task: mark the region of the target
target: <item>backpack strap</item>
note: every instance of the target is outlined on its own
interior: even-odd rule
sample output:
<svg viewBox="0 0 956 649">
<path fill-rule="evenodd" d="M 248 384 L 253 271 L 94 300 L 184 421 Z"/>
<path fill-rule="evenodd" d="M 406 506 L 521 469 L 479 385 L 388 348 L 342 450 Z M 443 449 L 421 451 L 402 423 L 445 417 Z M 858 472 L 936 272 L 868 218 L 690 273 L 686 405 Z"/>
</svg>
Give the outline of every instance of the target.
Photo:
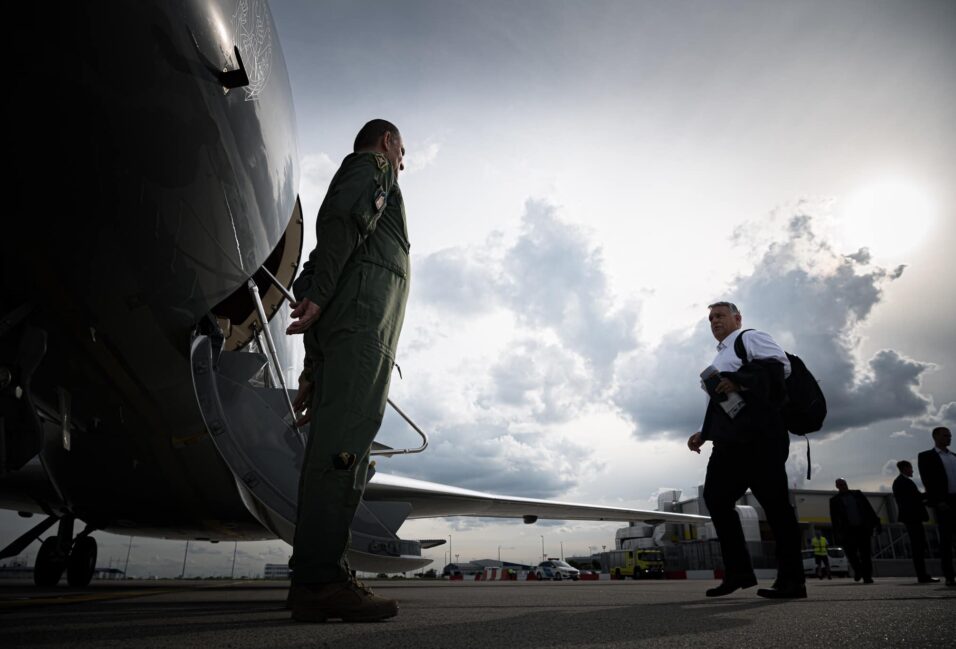
<svg viewBox="0 0 956 649">
<path fill-rule="evenodd" d="M 811 480 L 811 459 L 809 437 L 805 435 L 805 439 L 807 443 L 807 480 Z"/>
<path fill-rule="evenodd" d="M 743 364 L 745 364 L 749 362 L 743 340 L 744 334 L 754 329 L 745 329 L 737 336 L 734 342 L 734 349 L 736 354 Z"/>
</svg>

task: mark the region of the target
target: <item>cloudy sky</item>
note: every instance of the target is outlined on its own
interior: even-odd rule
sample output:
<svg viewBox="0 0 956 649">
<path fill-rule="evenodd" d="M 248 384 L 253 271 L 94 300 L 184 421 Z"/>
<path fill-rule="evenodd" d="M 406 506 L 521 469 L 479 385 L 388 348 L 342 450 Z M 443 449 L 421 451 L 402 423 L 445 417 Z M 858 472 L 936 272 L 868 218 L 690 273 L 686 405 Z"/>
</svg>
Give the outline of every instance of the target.
<svg viewBox="0 0 956 649">
<path fill-rule="evenodd" d="M 695 378 L 713 357 L 715 342 L 705 326 L 708 302 L 729 298 L 742 308 L 745 326 L 763 329 L 805 360 L 822 384 L 831 408 L 826 428 L 812 437 L 813 479 L 805 482 L 805 450 L 795 442 L 788 469 L 795 485 L 828 490 L 839 475 L 857 489 L 886 490 L 896 472 L 892 464 L 930 446 L 929 428 L 956 423 L 956 275 L 951 262 L 956 243 L 956 5 L 945 1 L 851 2 L 361 2 L 273 2 L 272 7 L 295 95 L 302 169 L 300 192 L 305 214 L 314 216 L 332 175 L 365 120 L 382 116 L 400 125 L 409 155 L 402 179 L 412 245 L 412 291 L 398 358 L 405 379 L 394 381 L 391 396 L 433 436 L 425 455 L 379 461 L 380 470 L 482 490 L 653 509 L 660 489 L 675 488 L 693 495 L 703 478 L 707 454 L 691 454 L 684 444 L 701 423 L 704 403 Z M 614 524 L 521 524 L 461 519 L 407 522 L 400 533 L 407 538 L 448 537 L 460 559 L 494 556 L 529 561 L 542 552 L 576 554 L 613 542 Z M 181 566 L 182 545 L 143 541 L 143 554 Z M 245 545 L 249 561 L 283 559 L 289 548 L 280 542 Z M 393 446 L 415 443 L 396 416 L 388 418 L 378 439 Z M 196 565 L 230 565 L 233 547 L 206 546 Z M 427 553 L 442 563 L 447 546 Z"/>
</svg>

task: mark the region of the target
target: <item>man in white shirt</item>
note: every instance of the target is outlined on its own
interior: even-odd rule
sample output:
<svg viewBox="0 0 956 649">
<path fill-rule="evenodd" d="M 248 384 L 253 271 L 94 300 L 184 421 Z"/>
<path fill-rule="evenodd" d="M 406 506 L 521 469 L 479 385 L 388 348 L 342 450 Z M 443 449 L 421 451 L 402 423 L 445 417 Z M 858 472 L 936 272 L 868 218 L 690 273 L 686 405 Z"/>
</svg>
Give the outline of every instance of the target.
<svg viewBox="0 0 956 649">
<path fill-rule="evenodd" d="M 722 583 L 706 592 L 709 597 L 722 596 L 757 584 L 735 502 L 750 489 L 763 508 L 776 542 L 778 573 L 772 588 L 758 589 L 758 596 L 776 599 L 806 598 L 806 592 L 800 545 L 800 532 L 795 513 L 789 501 L 785 464 L 789 454 L 789 436 L 780 411 L 786 397 L 785 377 L 790 373 L 790 363 L 783 349 L 766 333 L 754 330 L 741 332 L 742 317 L 737 307 L 728 301 L 709 305 L 711 331 L 718 342 L 717 353 L 712 365 L 719 373 L 719 380 L 709 401 L 702 429 L 689 438 L 688 447 L 698 454 L 704 442 L 711 440 L 714 445 L 708 464 L 703 497 L 720 540 L 725 573 Z M 719 404 L 723 397 L 735 394 L 744 400 L 743 408 L 731 416 Z M 745 364 L 734 349 L 736 338 L 741 335 L 747 359 Z"/>
<path fill-rule="evenodd" d="M 956 528 L 956 456 L 948 449 L 952 439 L 951 431 L 945 427 L 937 427 L 932 432 L 935 448 L 919 453 L 918 458 L 918 465 L 920 476 L 925 488 L 927 501 L 934 509 L 940 537 L 940 550 L 942 571 L 945 577 L 947 586 L 956 586 L 956 576 L 953 565 L 954 528 Z"/>
</svg>

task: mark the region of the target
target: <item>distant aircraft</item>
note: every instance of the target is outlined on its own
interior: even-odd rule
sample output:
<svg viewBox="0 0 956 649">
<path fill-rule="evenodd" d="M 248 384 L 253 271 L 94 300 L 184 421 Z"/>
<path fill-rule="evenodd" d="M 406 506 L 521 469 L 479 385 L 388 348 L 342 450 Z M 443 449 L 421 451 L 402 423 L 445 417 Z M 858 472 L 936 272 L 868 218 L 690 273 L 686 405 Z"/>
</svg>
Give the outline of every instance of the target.
<svg viewBox="0 0 956 649">
<path fill-rule="evenodd" d="M 194 540 L 292 540 L 302 438 L 291 425 L 287 381 L 293 355 L 278 314 L 286 311 L 283 294 L 299 269 L 304 223 L 297 195 L 299 169 L 291 87 L 269 8 L 258 0 L 216 0 L 169 3 L 155 0 L 131 3 L 83 2 L 55 6 L 25 5 L 12 37 L 17 60 L 6 102 L 13 112 L 10 190 L 16 198 L 0 232 L 0 508 L 45 515 L 44 520 L 0 552 L 0 558 L 16 555 L 57 523 L 57 533 L 43 540 L 35 565 L 35 583 L 53 586 L 66 570 L 70 585 L 87 585 L 96 563 L 95 529 L 123 535 Z M 359 570 L 407 571 L 427 564 L 420 551 L 444 541 L 403 541 L 395 533 L 406 518 L 463 515 L 630 521 L 701 522 L 706 517 L 498 496 L 377 473 L 371 480 L 353 526 L 352 565 Z M 377 444 L 377 454 L 397 452 Z"/>
</svg>

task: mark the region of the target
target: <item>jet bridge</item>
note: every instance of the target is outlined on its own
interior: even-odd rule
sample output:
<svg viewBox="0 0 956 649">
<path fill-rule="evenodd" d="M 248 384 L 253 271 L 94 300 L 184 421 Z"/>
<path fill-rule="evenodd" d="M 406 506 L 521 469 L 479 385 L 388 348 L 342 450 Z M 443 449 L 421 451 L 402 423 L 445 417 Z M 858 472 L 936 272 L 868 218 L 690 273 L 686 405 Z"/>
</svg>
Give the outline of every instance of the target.
<svg viewBox="0 0 956 649">
<path fill-rule="evenodd" d="M 269 358 L 260 351 L 224 351 L 222 335 L 195 335 L 191 347 L 191 370 L 197 401 L 207 428 L 216 447 L 234 475 L 238 490 L 246 507 L 264 527 L 289 544 L 293 543 L 297 513 L 298 483 L 305 452 L 306 432 L 296 430 L 290 404 L 296 393 L 274 383 L 269 366 Z M 421 568 L 432 561 L 421 556 L 421 542 L 401 539 L 395 534 L 413 508 L 408 502 L 363 502 L 359 506 L 351 527 L 352 539 L 347 558 L 354 569 L 373 572 L 403 572 Z M 394 450 L 375 442 L 372 453 L 376 455 L 390 455 L 409 451 Z M 375 472 L 370 467 L 369 480 Z"/>
</svg>

